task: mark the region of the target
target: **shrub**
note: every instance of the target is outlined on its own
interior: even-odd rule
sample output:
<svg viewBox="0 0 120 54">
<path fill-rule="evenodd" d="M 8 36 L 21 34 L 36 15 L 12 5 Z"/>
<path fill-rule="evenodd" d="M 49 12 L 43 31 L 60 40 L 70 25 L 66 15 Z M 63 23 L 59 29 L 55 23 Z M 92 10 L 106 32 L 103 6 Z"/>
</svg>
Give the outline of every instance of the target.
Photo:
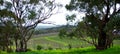
<svg viewBox="0 0 120 54">
<path fill-rule="evenodd" d="M 61 50 L 61 48 L 56 48 L 56 50 Z"/>
<path fill-rule="evenodd" d="M 68 45 L 68 49 L 71 49 L 72 47 L 69 43 Z"/>
<path fill-rule="evenodd" d="M 41 45 L 37 45 L 37 50 L 41 50 L 43 47 Z"/>
<path fill-rule="evenodd" d="M 13 49 L 9 48 L 7 50 L 8 53 L 13 52 L 14 52 Z"/>
<path fill-rule="evenodd" d="M 31 49 L 27 49 L 27 51 L 33 51 Z"/>
<path fill-rule="evenodd" d="M 48 50 L 52 50 L 53 48 L 52 47 L 48 47 Z"/>
</svg>

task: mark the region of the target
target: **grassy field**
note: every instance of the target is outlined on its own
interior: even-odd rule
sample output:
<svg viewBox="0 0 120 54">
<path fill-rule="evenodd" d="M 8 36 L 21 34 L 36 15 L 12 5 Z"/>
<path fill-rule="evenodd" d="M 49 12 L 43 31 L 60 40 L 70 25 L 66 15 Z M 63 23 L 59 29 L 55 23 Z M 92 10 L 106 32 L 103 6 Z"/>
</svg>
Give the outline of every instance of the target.
<svg viewBox="0 0 120 54">
<path fill-rule="evenodd" d="M 95 48 L 91 45 L 86 42 L 83 41 L 75 38 L 71 39 L 67 38 L 61 39 L 56 35 L 44 36 L 38 36 L 40 35 L 33 37 L 28 43 L 28 48 L 32 50 L 32 51 L 25 52 L 15 53 L 16 52 L 12 53 L 5 53 L 7 52 L 0 51 L 0 54 L 114 54 L 112 53 L 116 54 L 120 54 L 120 45 L 119 47 L 120 43 L 119 44 L 120 41 L 120 40 L 114 40 L 114 47 L 110 48 L 106 50 L 101 51 L 97 50 L 95 50 Z M 44 48 L 41 50 L 37 50 L 37 45 L 40 45 Z M 69 49 L 68 45 L 70 44 L 72 47 L 72 49 Z M 53 49 L 51 50 L 47 49 L 50 47 Z"/>
<path fill-rule="evenodd" d="M 74 38 L 73 39 L 67 38 L 60 39 L 57 34 L 53 34 L 55 35 L 43 36 L 39 36 L 39 35 L 31 39 L 28 43 L 28 48 L 35 50 L 36 50 L 37 45 L 40 45 L 44 48 L 42 49 L 46 49 L 45 50 L 49 48 L 49 47 L 55 49 L 68 49 L 68 45 L 71 45 L 73 49 L 74 48 L 78 48 L 91 47 L 92 45 L 87 43 L 87 42 Z M 119 44 L 120 40 L 114 40 L 114 45 L 115 45 L 119 46 L 120 44 L 120 42 Z"/>
<path fill-rule="evenodd" d="M 1 51 L 0 50 L 0 54 L 120 54 L 120 49 L 119 51 L 120 47 L 120 46 L 115 46 L 106 50 L 100 51 L 99 50 L 95 50 L 95 48 L 93 47 L 79 48 L 75 48 L 68 50 L 70 49 L 58 50 L 47 50 L 33 51 L 24 52 L 14 53 L 8 53 Z"/>
<path fill-rule="evenodd" d="M 71 45 L 73 49 L 74 48 L 79 48 L 83 47 L 92 46 L 86 42 L 83 41 L 75 38 L 71 39 L 69 38 L 65 38 L 61 39 L 56 35 L 51 35 L 49 36 L 39 36 L 31 39 L 28 43 L 28 48 L 35 49 L 36 49 L 37 44 L 38 45 L 40 45 L 45 49 L 46 49 L 50 47 L 54 49 L 59 48 L 60 49 L 64 49 L 68 48 L 68 45 Z"/>
</svg>

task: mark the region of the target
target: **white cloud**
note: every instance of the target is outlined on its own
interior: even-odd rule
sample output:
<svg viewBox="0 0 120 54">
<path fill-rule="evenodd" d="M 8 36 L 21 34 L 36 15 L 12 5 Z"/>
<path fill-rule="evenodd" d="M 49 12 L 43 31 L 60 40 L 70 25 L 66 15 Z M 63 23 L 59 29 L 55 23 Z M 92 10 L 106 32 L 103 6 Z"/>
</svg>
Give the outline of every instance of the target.
<svg viewBox="0 0 120 54">
<path fill-rule="evenodd" d="M 64 26 L 67 22 L 65 18 L 66 18 L 66 14 L 69 12 L 65 9 L 65 5 L 68 4 L 69 4 L 70 0 L 55 0 L 55 2 L 63 5 L 63 7 L 59 9 L 59 12 L 61 12 L 52 16 L 48 19 L 45 21 L 51 21 L 58 25 L 63 25 L 64 23 Z"/>
<path fill-rule="evenodd" d="M 70 0 L 55 0 L 57 4 L 58 3 L 63 5 L 62 9 L 61 7 L 59 11 L 60 13 L 54 15 L 49 18 L 50 19 L 44 20 L 46 21 L 50 21 L 55 23 L 53 24 L 60 25 L 66 25 L 67 24 L 66 17 L 67 14 L 73 14 L 74 13 L 78 15 L 77 18 L 76 22 L 77 21 L 79 21 L 77 20 L 82 21 L 82 19 L 81 19 L 84 15 L 84 13 L 79 13 L 75 11 L 73 11 L 71 12 L 66 10 L 65 5 L 70 3 Z"/>
</svg>

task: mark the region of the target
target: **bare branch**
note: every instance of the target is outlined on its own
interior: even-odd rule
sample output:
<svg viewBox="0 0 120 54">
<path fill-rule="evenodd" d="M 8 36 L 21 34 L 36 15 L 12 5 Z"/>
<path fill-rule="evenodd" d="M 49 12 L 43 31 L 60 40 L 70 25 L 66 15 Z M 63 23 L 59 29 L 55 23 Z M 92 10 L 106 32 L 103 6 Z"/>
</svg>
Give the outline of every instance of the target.
<svg viewBox="0 0 120 54">
<path fill-rule="evenodd" d="M 120 7 L 118 10 L 113 12 L 110 16 L 111 17 L 112 17 L 117 14 L 120 13 Z"/>
</svg>

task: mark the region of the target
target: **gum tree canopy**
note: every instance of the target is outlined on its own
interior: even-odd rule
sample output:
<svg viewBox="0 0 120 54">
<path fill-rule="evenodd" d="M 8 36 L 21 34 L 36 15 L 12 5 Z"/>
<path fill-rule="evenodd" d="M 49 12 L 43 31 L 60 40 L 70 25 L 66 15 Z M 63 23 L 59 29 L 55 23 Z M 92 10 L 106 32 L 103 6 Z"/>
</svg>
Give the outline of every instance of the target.
<svg viewBox="0 0 120 54">
<path fill-rule="evenodd" d="M 91 43 L 95 45 L 94 46 L 97 48 L 95 49 L 102 50 L 107 49 L 111 45 L 113 40 L 113 36 L 109 35 L 112 34 L 113 30 L 119 30 L 120 28 L 120 0 L 71 0 L 70 4 L 68 5 L 66 5 L 66 9 L 70 10 L 72 10 L 70 11 L 75 10 L 79 12 L 84 12 L 85 14 L 85 16 L 83 20 L 84 23 L 80 22 L 82 23 L 78 23 L 82 25 L 85 24 L 87 31 L 90 31 L 87 33 L 86 34 L 91 34 L 90 35 L 92 38 L 93 36 L 92 41 Z M 83 33 L 85 34 L 85 33 L 84 31 L 80 32 Z M 81 36 L 84 37 L 84 35 Z M 82 28 L 81 25 L 80 27 Z"/>
<path fill-rule="evenodd" d="M 5 28 L 10 28 L 9 30 L 11 30 L 10 33 L 9 32 L 9 31 L 5 31 L 8 32 L 9 34 L 7 35 L 11 35 L 12 37 L 12 41 L 14 38 L 14 40 L 16 47 L 16 51 L 23 51 L 23 52 L 27 50 L 27 43 L 28 41 L 31 37 L 33 33 L 35 27 L 40 23 L 46 23 L 43 21 L 51 17 L 52 15 L 57 13 L 59 11 L 55 11 L 60 8 L 57 8 L 61 6 L 61 5 L 55 3 L 55 0 L 0 0 L 0 24 L 4 25 L 5 26 L 9 25 L 10 26 L 15 26 L 13 27 L 7 27 Z M 9 36 L 5 37 L 9 39 Z M 11 32 L 12 31 L 14 31 L 15 29 L 15 32 Z M 3 36 L 5 35 L 0 35 Z"/>
</svg>

